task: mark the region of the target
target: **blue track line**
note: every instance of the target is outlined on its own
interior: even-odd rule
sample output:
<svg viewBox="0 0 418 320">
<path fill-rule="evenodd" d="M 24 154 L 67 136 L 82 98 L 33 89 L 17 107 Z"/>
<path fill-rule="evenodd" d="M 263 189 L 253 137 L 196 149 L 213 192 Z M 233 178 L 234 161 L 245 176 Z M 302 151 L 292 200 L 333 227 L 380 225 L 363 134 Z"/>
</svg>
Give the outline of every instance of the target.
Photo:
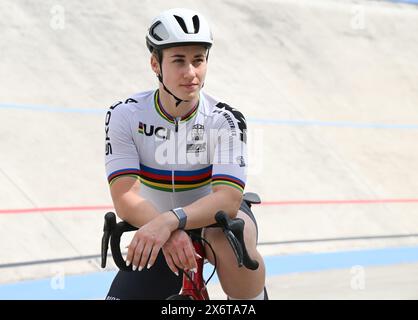
<svg viewBox="0 0 418 320">
<path fill-rule="evenodd" d="M 386 0 L 390 2 L 401 3 L 414 4 L 418 5 L 418 0 Z"/>
<path fill-rule="evenodd" d="M 418 124 L 393 124 L 371 123 L 360 123 L 345 121 L 328 121 L 306 120 L 267 119 L 255 118 L 248 117 L 247 121 L 255 124 L 281 126 L 307 126 L 328 127 L 351 128 L 376 129 L 405 129 L 414 130 L 418 129 Z M 38 105 L 27 105 L 2 103 L 4 104 L 0 104 L 0 109 L 8 109 L 32 111 L 39 112 L 62 113 L 80 114 L 99 115 L 104 116 L 108 109 L 80 108 L 69 108 Z"/>
<path fill-rule="evenodd" d="M 365 267 L 372 266 L 384 266 L 405 263 L 418 263 L 418 246 L 412 247 L 403 247 L 349 251 L 311 254 L 301 254 L 277 256 L 269 256 L 265 257 L 265 261 L 268 277 L 293 273 L 317 271 L 322 271 L 334 269 L 346 269 L 358 265 Z M 116 273 L 117 272 L 99 272 L 87 274 L 66 276 L 64 279 L 64 289 L 53 289 L 54 279 L 43 279 L 10 284 L 0 285 L 0 300 L 13 300 L 17 299 L 21 300 L 30 299 L 43 300 L 102 299 L 105 295 Z M 213 269 L 210 267 L 206 267 L 204 276 L 206 280 Z M 219 282 L 216 274 L 210 283 L 215 283 Z"/>
</svg>

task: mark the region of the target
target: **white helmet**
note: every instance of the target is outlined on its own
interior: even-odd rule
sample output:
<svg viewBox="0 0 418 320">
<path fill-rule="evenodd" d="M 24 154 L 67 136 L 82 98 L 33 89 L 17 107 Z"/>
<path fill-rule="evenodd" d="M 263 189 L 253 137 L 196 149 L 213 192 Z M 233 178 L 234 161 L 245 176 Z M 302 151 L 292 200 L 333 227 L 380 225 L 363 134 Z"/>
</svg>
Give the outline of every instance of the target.
<svg viewBox="0 0 418 320">
<path fill-rule="evenodd" d="M 199 13 L 189 9 L 177 8 L 164 11 L 153 20 L 146 36 L 146 43 L 148 48 L 152 53 L 153 49 L 160 50 L 166 48 L 185 45 L 189 45 L 202 44 L 209 49 L 213 42 L 213 37 L 209 25 L 204 17 Z"/>
</svg>

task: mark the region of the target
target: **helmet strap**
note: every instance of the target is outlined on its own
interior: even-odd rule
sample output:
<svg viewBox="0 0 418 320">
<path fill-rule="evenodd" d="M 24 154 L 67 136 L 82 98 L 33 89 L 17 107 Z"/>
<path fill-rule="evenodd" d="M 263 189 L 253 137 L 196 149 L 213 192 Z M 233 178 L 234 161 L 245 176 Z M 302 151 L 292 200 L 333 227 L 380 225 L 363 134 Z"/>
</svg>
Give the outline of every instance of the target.
<svg viewBox="0 0 418 320">
<path fill-rule="evenodd" d="M 161 74 L 157 75 L 157 77 L 161 84 L 162 84 L 165 91 L 175 98 L 176 102 L 176 107 L 178 107 L 179 106 L 181 102 L 189 102 L 189 100 L 183 100 L 174 95 L 165 85 L 163 81 L 163 78 L 162 65 L 161 61 L 159 62 L 160 66 L 160 70 Z"/>
</svg>

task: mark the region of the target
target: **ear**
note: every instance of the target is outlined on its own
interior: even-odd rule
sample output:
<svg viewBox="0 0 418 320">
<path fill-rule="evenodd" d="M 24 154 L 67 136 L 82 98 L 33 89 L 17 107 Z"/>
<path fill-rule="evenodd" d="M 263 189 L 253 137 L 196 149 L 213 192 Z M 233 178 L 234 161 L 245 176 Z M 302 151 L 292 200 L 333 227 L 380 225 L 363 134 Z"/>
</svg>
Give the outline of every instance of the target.
<svg viewBox="0 0 418 320">
<path fill-rule="evenodd" d="M 156 56 L 154 55 L 156 54 L 152 54 L 151 57 L 150 61 L 151 67 L 155 74 L 160 75 L 160 65 Z"/>
</svg>

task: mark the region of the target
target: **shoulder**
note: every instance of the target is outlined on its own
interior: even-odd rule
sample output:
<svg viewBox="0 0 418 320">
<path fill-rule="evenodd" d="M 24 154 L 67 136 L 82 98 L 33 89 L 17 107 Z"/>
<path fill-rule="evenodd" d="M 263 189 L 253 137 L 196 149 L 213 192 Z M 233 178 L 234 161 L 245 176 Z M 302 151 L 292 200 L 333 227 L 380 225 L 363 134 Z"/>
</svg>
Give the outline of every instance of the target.
<svg viewBox="0 0 418 320">
<path fill-rule="evenodd" d="M 144 92 L 137 93 L 128 97 L 122 100 L 116 102 L 109 107 L 109 110 L 112 111 L 117 109 L 119 113 L 120 112 L 124 112 L 131 113 L 136 111 L 145 109 L 149 108 L 150 104 L 152 105 L 154 97 L 155 91 L 146 91 Z"/>
<path fill-rule="evenodd" d="M 222 102 L 218 102 L 215 107 L 216 107 L 215 111 L 214 112 L 222 114 L 226 119 L 231 118 L 232 118 L 232 120 L 237 122 L 241 122 L 241 121 L 245 123 L 245 117 L 241 111 L 234 107 L 233 107 L 226 103 Z"/>
<path fill-rule="evenodd" d="M 129 97 L 119 101 L 117 101 L 110 106 L 107 111 L 106 118 L 111 116 L 114 118 L 124 118 L 128 119 L 132 118 L 133 114 L 141 111 L 145 111 L 150 109 L 150 105 L 152 105 L 155 91 L 147 91 L 143 92 L 137 93 Z"/>
<path fill-rule="evenodd" d="M 147 91 L 135 94 L 123 100 L 113 103 L 108 109 L 105 116 L 105 124 L 106 132 L 110 132 L 114 134 L 118 132 L 123 133 L 129 132 L 129 131 L 134 129 L 137 124 L 138 119 L 142 119 L 145 117 L 149 116 L 149 111 L 153 103 L 153 99 L 155 91 Z"/>
<path fill-rule="evenodd" d="M 229 123 L 230 127 L 234 125 L 238 125 L 242 129 L 246 128 L 246 122 L 245 117 L 242 112 L 235 107 L 230 105 L 222 100 L 215 98 L 205 93 L 203 95 L 207 107 L 206 109 L 209 114 L 213 117 L 215 123 L 216 123 L 221 127 Z"/>
</svg>

